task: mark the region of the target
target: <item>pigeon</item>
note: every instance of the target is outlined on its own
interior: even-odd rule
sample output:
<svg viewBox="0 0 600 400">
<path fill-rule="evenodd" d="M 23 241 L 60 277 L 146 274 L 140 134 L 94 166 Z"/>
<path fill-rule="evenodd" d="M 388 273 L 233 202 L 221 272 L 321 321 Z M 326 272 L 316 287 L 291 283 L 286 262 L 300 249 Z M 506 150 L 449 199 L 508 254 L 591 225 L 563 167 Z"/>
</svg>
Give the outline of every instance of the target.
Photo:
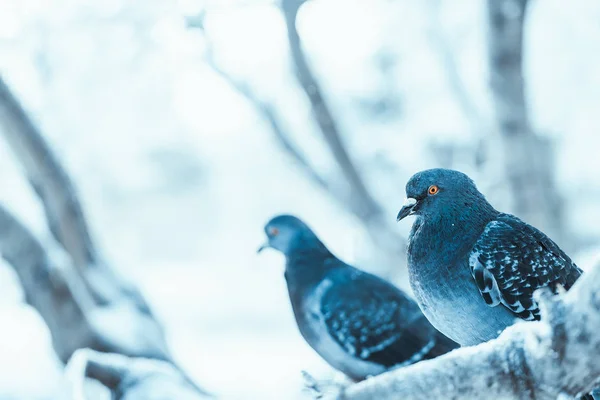
<svg viewBox="0 0 600 400">
<path fill-rule="evenodd" d="M 540 309 L 532 294 L 539 288 L 548 288 L 555 294 L 562 288 L 568 290 L 583 273 L 560 247 L 541 231 L 512 215 L 495 210 L 468 176 L 458 171 L 438 168 L 422 171 L 412 176 L 406 186 L 406 200 L 397 217 L 398 222 L 411 214 L 416 216 L 409 238 L 408 255 L 409 280 L 420 308 L 435 328 L 462 346 L 475 345 L 496 338 L 505 328 L 519 320 L 533 321 L 540 319 Z M 587 400 L 600 399 L 600 389 L 596 388 L 591 394 L 585 394 L 581 398 Z"/>
<path fill-rule="evenodd" d="M 563 250 L 542 232 L 512 215 L 495 210 L 467 175 L 457 171 L 445 169 L 430 169 L 415 174 L 406 185 L 407 200 L 397 216 L 398 221 L 410 215 L 417 215 L 409 237 L 408 262 L 410 283 L 422 311 L 437 329 L 463 346 L 475 345 L 497 337 L 505 328 L 519 320 L 540 320 L 540 310 L 533 296 L 534 290 L 547 287 L 555 293 L 562 287 L 567 291 L 583 273 Z"/>
<path fill-rule="evenodd" d="M 455 349 L 458 345 L 434 329 L 421 312 L 417 304 L 403 292 L 390 283 L 376 276 L 350 266 L 333 255 L 306 224 L 294 216 L 282 215 L 273 218 L 264 226 L 268 241 L 258 251 L 269 247 L 280 251 L 286 256 L 285 275 L 292 308 L 300 333 L 312 348 L 330 365 L 356 382 L 391 369 L 433 358 Z"/>
</svg>

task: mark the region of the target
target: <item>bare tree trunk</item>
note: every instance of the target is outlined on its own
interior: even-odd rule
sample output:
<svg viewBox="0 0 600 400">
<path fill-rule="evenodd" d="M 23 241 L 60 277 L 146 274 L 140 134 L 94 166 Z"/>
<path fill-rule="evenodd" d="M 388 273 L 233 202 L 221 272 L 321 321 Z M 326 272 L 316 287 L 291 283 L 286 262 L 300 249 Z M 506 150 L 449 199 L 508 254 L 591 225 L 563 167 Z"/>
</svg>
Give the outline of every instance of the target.
<svg viewBox="0 0 600 400">
<path fill-rule="evenodd" d="M 53 266 L 45 250 L 35 237 L 6 210 L 0 206 L 0 254 L 15 270 L 24 290 L 27 302 L 37 310 L 48 326 L 51 334 L 54 348 L 60 359 L 66 363 L 77 349 L 88 348 L 108 353 L 115 353 L 124 357 L 147 358 L 146 364 L 156 363 L 163 365 L 167 364 L 200 396 L 206 393 L 192 382 L 174 361 L 168 349 L 162 326 L 154 317 L 141 293 L 129 283 L 121 279 L 105 264 L 98 261 L 98 255 L 88 230 L 81 206 L 70 179 L 23 108 L 0 76 L 0 124 L 2 131 L 24 167 L 31 183 L 43 202 L 48 223 L 59 244 L 70 254 L 73 264 Z"/>
<path fill-rule="evenodd" d="M 467 400 L 490 399 L 531 400 L 570 399 L 589 392 L 598 384 L 600 377 L 600 337 L 597 333 L 600 329 L 600 264 L 579 279 L 569 292 L 555 296 L 548 292 L 538 292 L 542 311 L 542 320 L 538 322 L 520 322 L 508 328 L 497 339 L 472 347 L 463 347 L 440 357 L 386 373 L 349 387 L 339 398 L 346 400 L 396 399 L 411 400 L 424 399 L 439 400 L 456 399 Z"/>
<path fill-rule="evenodd" d="M 514 212 L 528 222 L 547 232 L 558 241 L 565 238 L 562 202 L 555 183 L 555 163 L 553 149 L 549 140 L 541 137 L 534 132 L 530 122 L 525 94 L 525 84 L 523 76 L 523 32 L 528 0 L 488 0 L 490 82 L 496 123 L 503 149 L 503 157 L 504 171 L 512 191 Z"/>
</svg>

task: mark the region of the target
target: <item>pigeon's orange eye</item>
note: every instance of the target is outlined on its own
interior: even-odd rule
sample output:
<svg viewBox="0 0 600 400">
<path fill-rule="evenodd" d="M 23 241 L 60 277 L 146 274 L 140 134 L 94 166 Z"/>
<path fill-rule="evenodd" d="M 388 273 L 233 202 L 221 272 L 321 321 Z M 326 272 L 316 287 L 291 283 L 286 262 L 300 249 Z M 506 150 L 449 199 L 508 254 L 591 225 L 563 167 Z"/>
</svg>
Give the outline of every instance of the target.
<svg viewBox="0 0 600 400">
<path fill-rule="evenodd" d="M 428 188 L 428 194 L 431 195 L 436 195 L 439 191 L 439 190 L 438 186 L 434 185 L 433 185 Z"/>
<path fill-rule="evenodd" d="M 279 230 L 277 228 L 273 227 L 272 226 L 269 230 L 269 235 L 271 236 L 275 236 L 279 234 Z"/>
</svg>

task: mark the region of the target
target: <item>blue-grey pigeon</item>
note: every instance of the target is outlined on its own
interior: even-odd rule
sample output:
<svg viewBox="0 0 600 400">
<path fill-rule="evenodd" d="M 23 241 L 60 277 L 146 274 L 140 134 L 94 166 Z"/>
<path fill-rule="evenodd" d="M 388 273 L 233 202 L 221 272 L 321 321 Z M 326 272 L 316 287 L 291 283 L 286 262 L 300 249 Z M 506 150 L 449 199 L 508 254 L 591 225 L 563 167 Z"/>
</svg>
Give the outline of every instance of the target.
<svg viewBox="0 0 600 400">
<path fill-rule="evenodd" d="M 389 369 L 436 357 L 459 346 L 434 329 L 421 312 L 417 304 L 400 290 L 383 279 L 350 266 L 333 255 L 304 222 L 294 216 L 282 215 L 271 219 L 264 228 L 269 241 L 258 251 L 269 246 L 280 251 L 286 256 L 285 275 L 292 307 L 300 332 L 309 345 L 330 365 L 356 381 L 381 373 Z"/>
<path fill-rule="evenodd" d="M 556 293 L 559 285 L 568 290 L 583 273 L 569 257 L 545 234 L 512 215 L 499 212 L 492 207 L 467 175 L 457 171 L 445 169 L 430 169 L 415 174 L 406 185 L 406 200 L 397 217 L 398 221 L 410 215 L 416 216 L 409 238 L 408 261 L 410 283 L 422 311 L 437 329 L 463 346 L 474 345 L 497 337 L 499 333 L 518 319 L 538 320 L 541 314 L 532 293 L 537 289 L 547 287 Z"/>
</svg>

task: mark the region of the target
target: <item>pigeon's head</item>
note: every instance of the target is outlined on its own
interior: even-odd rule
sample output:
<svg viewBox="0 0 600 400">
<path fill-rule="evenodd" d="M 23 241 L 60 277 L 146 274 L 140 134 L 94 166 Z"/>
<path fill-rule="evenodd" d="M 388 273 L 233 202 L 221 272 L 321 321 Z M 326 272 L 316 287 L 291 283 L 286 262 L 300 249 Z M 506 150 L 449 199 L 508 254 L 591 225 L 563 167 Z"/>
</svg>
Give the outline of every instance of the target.
<svg viewBox="0 0 600 400">
<path fill-rule="evenodd" d="M 286 254 L 295 249 L 301 247 L 308 247 L 320 243 L 316 236 L 306 224 L 298 218 L 290 215 L 280 215 L 271 219 L 265 226 L 264 230 L 268 239 L 266 243 L 257 250 L 260 252 L 266 248 L 273 248 Z"/>
<path fill-rule="evenodd" d="M 470 209 L 473 205 L 480 205 L 491 208 L 472 180 L 464 173 L 453 170 L 437 168 L 421 171 L 411 177 L 406 186 L 406 199 L 397 217 L 398 222 L 409 215 L 417 215 L 425 217 L 437 217 L 443 214 L 459 212 Z"/>
</svg>

